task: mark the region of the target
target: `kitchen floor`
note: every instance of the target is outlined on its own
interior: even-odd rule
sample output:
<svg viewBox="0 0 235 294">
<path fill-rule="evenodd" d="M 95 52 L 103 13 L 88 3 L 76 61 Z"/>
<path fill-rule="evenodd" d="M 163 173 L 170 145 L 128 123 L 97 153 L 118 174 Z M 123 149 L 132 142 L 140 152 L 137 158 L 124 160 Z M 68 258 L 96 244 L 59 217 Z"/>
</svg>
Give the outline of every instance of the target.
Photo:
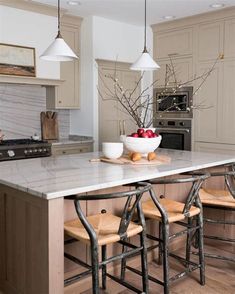
<svg viewBox="0 0 235 294">
<path fill-rule="evenodd" d="M 172 284 L 171 289 L 171 294 L 235 294 L 235 264 L 231 262 L 227 262 L 213 259 L 206 258 L 206 286 L 201 286 L 198 281 L 199 275 L 198 271 L 191 273 L 190 276 L 179 280 Z M 128 290 L 114 282 L 108 279 L 107 284 L 107 291 L 100 290 L 100 294 L 130 294 L 134 292 Z M 157 263 L 151 262 L 149 265 L 149 270 L 150 274 L 154 276 L 161 277 L 162 275 L 161 267 L 159 267 Z M 132 273 L 128 272 L 127 275 L 127 280 L 137 286 L 140 286 L 140 277 Z M 151 282 L 150 283 L 150 294 L 159 294 L 163 293 L 163 288 L 160 286 Z M 182 270 L 182 266 L 177 263 L 171 259 L 171 274 L 175 273 Z M 71 294 L 69 293 L 78 294 L 92 294 L 92 290 L 90 289 L 82 293 L 78 290 L 73 289 L 72 292 L 69 287 L 65 290 L 65 294 Z M 215 248 L 207 245 L 205 247 L 206 251 L 209 251 L 216 254 L 222 253 Z M 1 292 L 0 292 L 0 294 L 5 294 Z"/>
<path fill-rule="evenodd" d="M 190 274 L 190 277 L 186 277 L 177 281 L 173 283 L 170 289 L 171 294 L 235 294 L 235 264 L 231 262 L 227 262 L 213 259 L 206 258 L 206 286 L 201 286 L 198 281 L 199 277 L 199 272 L 198 270 Z M 134 292 L 128 290 L 114 282 L 109 280 L 107 284 L 107 291 L 100 290 L 100 294 L 130 294 Z M 162 268 L 157 265 L 154 261 L 149 264 L 149 271 L 151 275 L 158 277 L 158 278 L 162 276 Z M 150 282 L 150 294 L 159 294 L 163 293 L 163 288 L 155 283 Z M 140 277 L 132 273 L 128 272 L 126 278 L 138 287 L 141 281 Z M 184 268 L 172 259 L 171 260 L 171 267 L 172 269 L 171 274 L 181 271 Z M 206 251 L 210 250 L 210 252 L 217 253 L 219 254 L 219 251 L 213 247 L 206 245 Z M 92 293 L 91 289 L 81 293 L 82 294 L 90 294 Z M 66 294 L 70 294 L 70 291 L 65 291 Z"/>
</svg>

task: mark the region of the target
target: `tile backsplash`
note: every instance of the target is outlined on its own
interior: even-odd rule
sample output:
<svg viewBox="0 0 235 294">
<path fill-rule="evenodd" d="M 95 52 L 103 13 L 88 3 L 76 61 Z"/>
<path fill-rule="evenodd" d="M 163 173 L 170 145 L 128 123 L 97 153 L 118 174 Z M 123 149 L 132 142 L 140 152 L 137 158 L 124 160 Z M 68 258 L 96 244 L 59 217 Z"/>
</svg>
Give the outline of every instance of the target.
<svg viewBox="0 0 235 294">
<path fill-rule="evenodd" d="M 46 111 L 46 88 L 39 85 L 26 85 L 8 84 L 0 83 L 0 127 L 5 135 L 5 139 L 9 139 L 29 137 L 36 133 L 41 136 L 40 115 L 40 111 Z M 60 138 L 67 138 L 69 134 L 70 126 L 70 110 L 55 110 L 58 112 L 58 116 L 59 132 Z"/>
</svg>

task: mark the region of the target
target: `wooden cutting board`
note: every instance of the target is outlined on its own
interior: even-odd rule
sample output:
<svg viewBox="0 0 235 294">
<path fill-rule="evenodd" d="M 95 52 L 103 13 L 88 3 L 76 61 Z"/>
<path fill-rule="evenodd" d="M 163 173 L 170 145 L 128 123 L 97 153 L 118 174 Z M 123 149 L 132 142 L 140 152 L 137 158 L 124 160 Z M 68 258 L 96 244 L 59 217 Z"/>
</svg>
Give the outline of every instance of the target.
<svg viewBox="0 0 235 294">
<path fill-rule="evenodd" d="M 144 165 L 159 165 L 166 164 L 171 162 L 171 158 L 167 156 L 163 155 L 157 155 L 157 158 L 151 161 L 148 161 L 147 158 L 142 158 L 141 160 L 134 162 L 127 157 L 128 156 L 123 156 L 117 159 L 108 159 L 104 157 L 102 157 L 98 159 L 91 160 L 91 162 L 96 162 L 98 161 L 105 162 L 113 164 L 119 164 Z"/>
<path fill-rule="evenodd" d="M 41 125 L 42 139 L 45 140 L 57 140 L 59 139 L 58 120 L 58 113 L 56 112 L 49 111 L 45 112 L 41 112 L 40 116 L 41 118 Z"/>
</svg>

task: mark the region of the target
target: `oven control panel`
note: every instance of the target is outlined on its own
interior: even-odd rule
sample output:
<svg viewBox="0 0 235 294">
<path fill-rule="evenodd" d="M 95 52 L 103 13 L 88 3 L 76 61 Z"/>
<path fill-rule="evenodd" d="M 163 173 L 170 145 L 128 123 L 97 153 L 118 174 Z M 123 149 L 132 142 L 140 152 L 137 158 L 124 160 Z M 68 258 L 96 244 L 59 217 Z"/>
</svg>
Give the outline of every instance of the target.
<svg viewBox="0 0 235 294">
<path fill-rule="evenodd" d="M 154 127 L 158 129 L 161 128 L 191 128 L 192 126 L 192 121 L 190 119 L 186 120 L 166 119 L 156 119 L 154 122 Z"/>
</svg>

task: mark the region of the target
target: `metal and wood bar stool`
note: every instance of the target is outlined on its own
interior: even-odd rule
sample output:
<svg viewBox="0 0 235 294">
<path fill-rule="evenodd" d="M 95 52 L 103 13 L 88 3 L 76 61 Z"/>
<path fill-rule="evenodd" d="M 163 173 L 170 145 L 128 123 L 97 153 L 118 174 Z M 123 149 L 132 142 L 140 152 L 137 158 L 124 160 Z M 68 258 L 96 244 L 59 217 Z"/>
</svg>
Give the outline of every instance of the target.
<svg viewBox="0 0 235 294">
<path fill-rule="evenodd" d="M 92 274 L 92 288 L 94 294 L 99 294 L 99 269 L 102 269 L 102 288 L 106 289 L 106 277 L 108 277 L 137 293 L 149 293 L 148 286 L 147 251 L 145 243 L 146 234 L 145 231 L 145 219 L 142 211 L 140 199 L 144 193 L 149 191 L 152 185 L 145 183 L 138 183 L 135 190 L 110 194 L 88 195 L 77 195 L 66 198 L 74 201 L 78 219 L 66 222 L 64 226 L 65 233 L 75 239 L 90 245 L 91 265 L 90 265 L 67 253 L 64 253 L 65 257 L 86 268 L 87 270 L 75 276 L 65 280 L 65 286 L 89 274 Z M 123 279 L 109 274 L 106 267 L 108 263 L 135 255 L 137 253 L 141 254 L 142 282 L 142 290 L 138 289 Z M 124 198 L 127 198 L 121 217 L 103 211 L 99 214 L 93 215 L 86 217 L 83 212 L 80 205 L 80 201 L 94 201 L 107 199 L 108 200 Z M 129 249 L 117 255 L 107 258 L 106 249 L 108 244 L 118 243 L 125 246 Z M 139 235 L 140 239 L 140 245 L 135 245 L 127 242 L 127 238 L 131 237 Z M 135 211 L 137 211 L 138 219 L 138 224 L 131 221 L 132 218 Z M 99 248 L 101 245 L 102 261 L 99 263 Z M 132 200 L 134 203 L 132 208 L 128 209 Z M 74 241 L 69 239 L 68 243 Z"/>
<path fill-rule="evenodd" d="M 154 221 L 159 222 L 159 236 L 154 236 L 147 233 L 147 238 L 158 242 L 157 245 L 150 246 L 148 249 L 153 249 L 159 246 L 159 263 L 163 263 L 163 281 L 149 275 L 148 278 L 152 281 L 157 283 L 163 286 L 165 294 L 169 293 L 169 285 L 176 280 L 197 269 L 200 269 L 200 281 L 201 285 L 205 285 L 205 273 L 203 249 L 203 225 L 202 208 L 198 193 L 201 186 L 204 180 L 210 176 L 207 174 L 200 174 L 193 176 L 189 176 L 181 178 L 153 180 L 147 181 L 153 185 L 179 184 L 190 183 L 192 184 L 185 203 L 180 202 L 165 198 L 163 195 L 157 198 L 153 189 L 150 190 L 150 199 L 142 203 L 142 208 L 146 219 L 154 220 Z M 186 235 L 186 253 L 184 258 L 169 252 L 169 245 L 172 240 L 183 235 Z M 197 263 L 190 260 L 190 251 L 192 240 L 192 236 L 194 232 L 198 232 L 199 240 L 199 262 Z M 185 267 L 184 271 L 172 277 L 169 276 L 169 255 L 183 263 Z M 171 235 L 170 234 L 170 225 L 176 224 L 185 229 Z M 124 270 L 128 269 L 141 275 L 141 271 L 127 265 L 126 264 Z"/>
<path fill-rule="evenodd" d="M 234 214 L 235 208 L 235 176 L 234 165 L 229 167 L 232 171 L 218 172 L 211 173 L 211 177 L 224 177 L 225 182 L 226 190 L 221 190 L 201 188 L 199 192 L 200 199 L 204 208 L 210 208 L 215 209 L 215 211 L 221 210 L 233 212 Z M 214 225 L 235 225 L 235 221 L 230 221 L 223 219 L 218 219 L 218 216 L 212 219 L 204 216 L 203 221 L 204 219 L 204 224 L 207 223 Z M 209 239 L 217 241 L 227 242 L 235 244 L 235 238 L 228 238 L 220 236 L 215 235 L 204 235 L 204 239 Z M 206 258 L 207 257 L 230 261 L 235 262 L 235 257 L 228 257 L 221 255 L 217 255 L 209 253 L 205 253 Z"/>
</svg>

